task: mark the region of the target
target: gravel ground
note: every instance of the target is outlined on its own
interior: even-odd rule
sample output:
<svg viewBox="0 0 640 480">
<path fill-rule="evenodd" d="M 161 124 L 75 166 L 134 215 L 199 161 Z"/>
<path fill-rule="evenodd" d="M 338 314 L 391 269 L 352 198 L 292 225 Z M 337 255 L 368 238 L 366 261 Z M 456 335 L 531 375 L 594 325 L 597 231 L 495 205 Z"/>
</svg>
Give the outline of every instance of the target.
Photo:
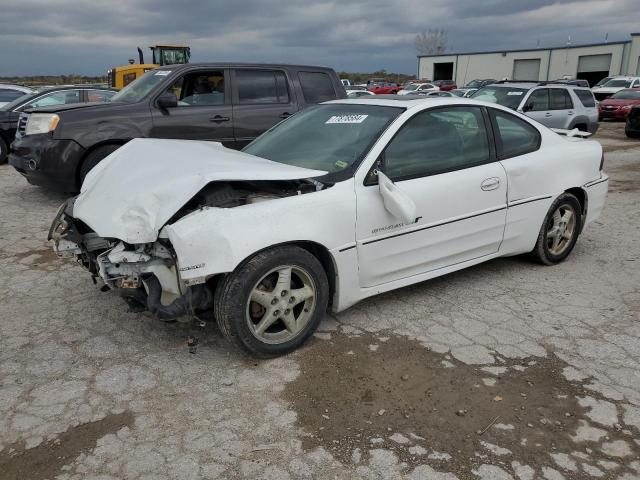
<svg viewBox="0 0 640 480">
<path fill-rule="evenodd" d="M 556 267 L 542 267 L 522 258 L 499 259 L 448 276 L 369 299 L 326 321 L 309 345 L 286 358 L 254 362 L 229 346 L 212 323 L 201 329 L 182 323 L 165 324 L 129 310 L 121 299 L 97 290 L 81 267 L 53 256 L 45 238 L 51 219 L 64 197 L 29 185 L 8 165 L 0 166 L 0 468 L 2 479 L 33 479 L 399 478 L 447 480 L 461 479 L 640 479 L 640 142 L 625 139 L 621 123 L 605 123 L 597 136 L 606 148 L 606 169 L 612 178 L 608 204 L 601 218 L 586 230 L 568 261 Z M 185 341 L 190 334 L 199 337 L 198 353 L 190 354 Z"/>
</svg>

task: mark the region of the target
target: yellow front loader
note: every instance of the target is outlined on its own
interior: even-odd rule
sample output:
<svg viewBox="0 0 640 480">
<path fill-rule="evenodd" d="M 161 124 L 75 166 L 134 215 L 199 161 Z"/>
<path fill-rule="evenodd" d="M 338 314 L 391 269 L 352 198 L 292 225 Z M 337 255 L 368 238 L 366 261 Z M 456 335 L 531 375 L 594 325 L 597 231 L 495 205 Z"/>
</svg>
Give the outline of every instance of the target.
<svg viewBox="0 0 640 480">
<path fill-rule="evenodd" d="M 110 87 L 120 89 L 127 85 L 142 75 L 147 71 L 158 67 L 159 66 L 188 63 L 190 58 L 190 47 L 179 45 L 158 45 L 150 47 L 152 54 L 152 63 L 145 63 L 142 49 L 138 46 L 139 62 L 137 65 L 132 58 L 129 60 L 129 64 L 124 66 L 118 66 L 108 70 L 108 82 Z"/>
</svg>

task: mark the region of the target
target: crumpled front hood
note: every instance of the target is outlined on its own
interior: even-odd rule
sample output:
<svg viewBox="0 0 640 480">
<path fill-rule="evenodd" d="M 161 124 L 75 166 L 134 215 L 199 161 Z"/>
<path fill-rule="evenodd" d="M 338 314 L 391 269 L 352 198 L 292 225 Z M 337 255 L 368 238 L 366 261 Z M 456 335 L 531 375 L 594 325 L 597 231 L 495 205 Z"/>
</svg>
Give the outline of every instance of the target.
<svg viewBox="0 0 640 480">
<path fill-rule="evenodd" d="M 131 244 L 152 242 L 157 239 L 159 231 L 172 216 L 206 185 L 215 181 L 254 180 L 289 180 L 309 178 L 323 175 L 327 172 L 286 165 L 223 147 L 220 143 L 201 141 L 154 139 L 134 139 L 101 161 L 87 176 L 73 208 L 73 216 L 81 220 L 102 237 L 114 237 Z"/>
</svg>

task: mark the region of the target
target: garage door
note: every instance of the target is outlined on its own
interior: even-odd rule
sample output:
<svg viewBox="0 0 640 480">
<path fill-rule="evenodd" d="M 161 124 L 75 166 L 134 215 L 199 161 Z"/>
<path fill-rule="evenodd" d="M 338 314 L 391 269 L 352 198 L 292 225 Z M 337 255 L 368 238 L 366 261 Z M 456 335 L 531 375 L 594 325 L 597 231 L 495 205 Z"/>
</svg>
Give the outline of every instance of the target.
<svg viewBox="0 0 640 480">
<path fill-rule="evenodd" d="M 519 60 L 514 60 L 513 80 L 534 81 L 539 81 L 540 65 L 540 59 L 521 59 Z"/>
<path fill-rule="evenodd" d="M 610 68 L 611 60 L 611 54 L 602 54 L 596 55 L 580 56 L 578 64 L 578 73 L 585 72 L 600 72 L 605 71 L 609 72 Z"/>
</svg>

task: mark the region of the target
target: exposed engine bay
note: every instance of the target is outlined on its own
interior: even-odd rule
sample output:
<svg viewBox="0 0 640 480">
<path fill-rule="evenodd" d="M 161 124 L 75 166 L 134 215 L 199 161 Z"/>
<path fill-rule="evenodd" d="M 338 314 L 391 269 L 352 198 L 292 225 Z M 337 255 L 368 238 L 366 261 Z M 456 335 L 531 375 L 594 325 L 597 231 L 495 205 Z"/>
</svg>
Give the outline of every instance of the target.
<svg viewBox="0 0 640 480">
<path fill-rule="evenodd" d="M 197 312 L 211 308 L 213 303 L 213 292 L 205 282 L 185 282 L 180 277 L 180 268 L 175 252 L 167 238 L 157 238 L 154 242 L 130 244 L 118 239 L 101 237 L 82 221 L 73 217 L 74 198 L 63 204 L 55 218 L 49 233 L 49 239 L 54 241 L 54 250 L 59 256 L 72 257 L 91 273 L 94 283 L 101 282 L 103 291 L 112 290 L 124 298 L 131 307 L 137 310 L 148 309 L 156 318 L 169 319 L 184 316 L 192 316 Z M 170 218 L 167 224 L 175 223 L 188 214 L 206 208 L 232 208 L 322 190 L 326 185 L 314 180 L 212 182 L 204 187 Z"/>
</svg>

